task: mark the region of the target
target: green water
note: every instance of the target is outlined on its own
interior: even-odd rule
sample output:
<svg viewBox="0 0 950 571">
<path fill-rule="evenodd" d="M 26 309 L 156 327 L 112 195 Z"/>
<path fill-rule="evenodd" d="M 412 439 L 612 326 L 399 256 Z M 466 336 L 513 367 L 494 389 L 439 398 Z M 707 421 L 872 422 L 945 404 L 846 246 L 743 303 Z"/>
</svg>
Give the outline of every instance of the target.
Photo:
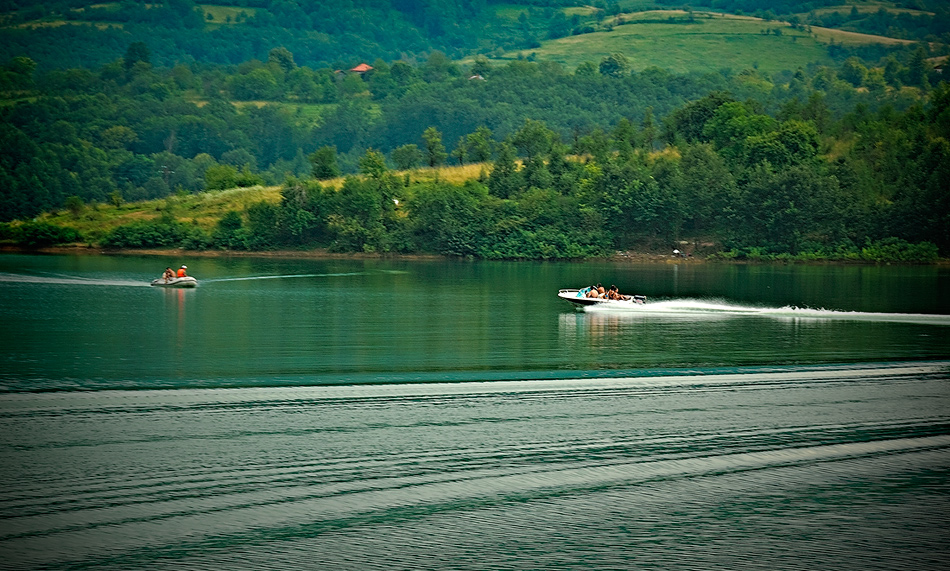
<svg viewBox="0 0 950 571">
<path fill-rule="evenodd" d="M 708 264 L 498 263 L 2 255 L 0 270 L 0 569 L 325 569 L 342 570 L 637 569 L 944 569 L 950 552 L 950 270 L 938 267 L 742 266 Z M 597 281 L 649 297 L 646 305 L 623 310 L 576 310 L 555 293 Z M 193 291 L 149 287 L 165 266 L 183 264 L 201 281 Z"/>
<path fill-rule="evenodd" d="M 7 390 L 187 387 L 543 378 L 699 367 L 937 359 L 950 355 L 950 270 L 932 267 L 894 267 L 674 265 L 245 260 L 207 259 L 185 260 L 201 284 L 194 291 L 151 288 L 147 283 L 175 260 L 149 258 L 0 256 L 0 309 L 5 321 L 0 386 Z M 624 292 L 648 295 L 649 303 L 637 311 L 577 312 L 555 294 L 560 287 L 580 287 L 595 281 L 618 285 Z"/>
</svg>

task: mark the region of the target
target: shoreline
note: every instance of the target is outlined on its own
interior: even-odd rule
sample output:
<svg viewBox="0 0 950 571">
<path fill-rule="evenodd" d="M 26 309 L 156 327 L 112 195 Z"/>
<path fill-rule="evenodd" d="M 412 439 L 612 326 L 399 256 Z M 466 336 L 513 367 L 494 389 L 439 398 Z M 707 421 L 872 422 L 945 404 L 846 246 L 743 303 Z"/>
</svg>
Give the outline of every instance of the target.
<svg viewBox="0 0 950 571">
<path fill-rule="evenodd" d="M 397 253 L 333 252 L 320 248 L 308 250 L 279 250 L 257 251 L 219 250 L 149 249 L 110 249 L 81 245 L 53 246 L 30 248 L 3 244 L 0 248 L 0 253 L 59 255 L 146 256 L 164 257 L 227 258 L 319 259 L 362 260 L 385 259 L 393 260 L 424 261 L 456 260 L 463 259 L 436 254 L 405 254 Z M 688 257 L 627 251 L 622 251 L 608 257 L 572 261 L 598 261 L 663 262 L 690 263 L 707 263 L 706 258 Z M 506 261 L 529 262 L 550 261 L 523 259 Z"/>
<path fill-rule="evenodd" d="M 368 253 L 364 252 L 331 252 L 321 248 L 306 250 L 281 250 L 259 251 L 161 249 L 108 249 L 84 245 L 53 246 L 30 248 L 6 244 L 0 247 L 0 253 L 8 254 L 134 256 L 213 258 L 250 258 L 336 260 L 381 260 L 436 261 L 461 260 L 466 259 L 434 254 Z M 857 260 L 777 260 L 719 259 L 711 260 L 703 257 L 626 251 L 619 251 L 608 257 L 575 260 L 552 260 L 565 262 L 590 262 L 594 261 L 642 263 L 692 264 L 718 263 L 736 265 L 763 264 L 798 265 L 862 265 L 866 266 L 889 265 L 950 266 L 950 259 L 941 258 L 932 262 L 877 262 Z M 551 260 L 517 259 L 503 261 L 520 262 L 542 262 Z"/>
</svg>

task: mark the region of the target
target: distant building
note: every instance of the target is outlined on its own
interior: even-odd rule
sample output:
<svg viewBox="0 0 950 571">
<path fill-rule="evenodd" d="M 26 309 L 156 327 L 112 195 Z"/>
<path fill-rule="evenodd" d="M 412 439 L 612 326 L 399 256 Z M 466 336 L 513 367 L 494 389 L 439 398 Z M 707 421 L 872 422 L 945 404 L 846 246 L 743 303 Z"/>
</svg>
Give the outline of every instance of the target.
<svg viewBox="0 0 950 571">
<path fill-rule="evenodd" d="M 484 81 L 485 79 L 482 75 L 478 74 L 476 74 L 471 76 L 467 79 L 471 80 L 475 80 Z"/>
<path fill-rule="evenodd" d="M 348 71 L 353 73 L 357 73 L 361 75 L 372 70 L 374 68 L 365 63 L 361 63 Z"/>
</svg>

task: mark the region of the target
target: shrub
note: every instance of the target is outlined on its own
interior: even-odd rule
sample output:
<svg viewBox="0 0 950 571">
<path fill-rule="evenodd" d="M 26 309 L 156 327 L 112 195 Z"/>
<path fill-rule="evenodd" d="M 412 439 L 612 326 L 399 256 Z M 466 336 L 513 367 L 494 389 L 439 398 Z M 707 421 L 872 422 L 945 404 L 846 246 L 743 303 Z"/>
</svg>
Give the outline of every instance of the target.
<svg viewBox="0 0 950 571">
<path fill-rule="evenodd" d="M 101 242 L 102 246 L 112 248 L 142 248 L 165 247 L 181 247 L 186 234 L 184 228 L 178 223 L 137 222 L 132 224 L 118 227 L 107 234 Z"/>
<path fill-rule="evenodd" d="M 76 229 L 40 222 L 28 222 L 12 228 L 11 236 L 18 244 L 29 247 L 38 247 L 77 242 L 81 240 L 82 236 Z"/>
</svg>

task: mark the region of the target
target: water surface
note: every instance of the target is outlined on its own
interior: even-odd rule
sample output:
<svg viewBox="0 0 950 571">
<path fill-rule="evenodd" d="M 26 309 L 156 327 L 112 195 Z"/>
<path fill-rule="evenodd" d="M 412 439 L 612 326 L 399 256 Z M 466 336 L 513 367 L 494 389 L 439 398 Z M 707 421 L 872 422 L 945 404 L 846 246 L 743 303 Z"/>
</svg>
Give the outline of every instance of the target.
<svg viewBox="0 0 950 571">
<path fill-rule="evenodd" d="M 0 360 L 0 568 L 23 569 L 686 569 L 943 569 L 949 555 L 946 532 L 950 517 L 950 274 L 939 267 L 760 266 L 191 259 L 0 256 Z M 558 288 L 583 286 L 594 280 L 648 296 L 648 305 L 628 311 L 577 311 L 555 295 Z M 163 290 L 146 285 L 167 266 L 184 263 L 201 282 L 195 290 Z"/>
</svg>

